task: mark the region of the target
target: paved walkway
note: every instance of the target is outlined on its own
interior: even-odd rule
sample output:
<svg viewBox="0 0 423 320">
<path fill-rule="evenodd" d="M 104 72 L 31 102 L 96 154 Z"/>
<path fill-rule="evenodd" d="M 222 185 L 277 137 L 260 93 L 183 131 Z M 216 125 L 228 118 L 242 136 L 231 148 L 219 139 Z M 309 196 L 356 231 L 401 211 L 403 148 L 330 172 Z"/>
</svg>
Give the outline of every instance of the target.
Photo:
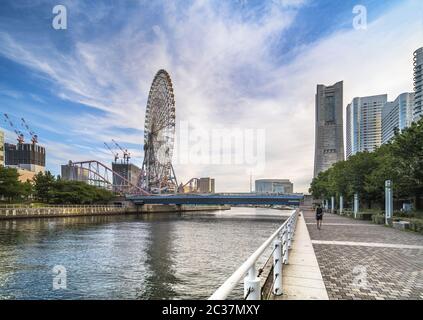
<svg viewBox="0 0 423 320">
<path fill-rule="evenodd" d="M 330 299 L 423 299 L 423 236 L 416 233 L 402 231 L 371 223 L 331 214 L 324 214 L 322 230 L 317 230 L 315 223 L 315 217 L 314 212 L 304 210 L 305 220 L 322 275 L 328 295 Z"/>
</svg>

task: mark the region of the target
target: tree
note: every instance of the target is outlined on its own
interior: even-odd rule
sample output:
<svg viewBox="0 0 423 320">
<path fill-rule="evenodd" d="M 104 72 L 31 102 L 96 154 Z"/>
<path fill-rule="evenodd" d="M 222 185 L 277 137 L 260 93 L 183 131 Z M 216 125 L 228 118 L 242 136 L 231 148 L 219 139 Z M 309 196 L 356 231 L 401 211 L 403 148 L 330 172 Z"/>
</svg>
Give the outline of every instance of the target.
<svg viewBox="0 0 423 320">
<path fill-rule="evenodd" d="M 398 173 L 401 178 L 399 186 L 404 192 L 415 198 L 415 205 L 417 209 L 422 208 L 421 197 L 423 194 L 423 119 L 416 123 L 413 123 L 410 127 L 405 129 L 402 133 L 397 135 L 391 145 L 391 149 L 392 155 L 395 160 Z"/>
<path fill-rule="evenodd" d="M 34 192 L 35 198 L 39 200 L 40 201 L 47 203 L 50 201 L 51 194 L 50 193 L 56 180 L 54 176 L 48 171 L 44 173 L 42 171 L 35 175 L 34 180 L 33 178 L 34 184 Z"/>
<path fill-rule="evenodd" d="M 386 180 L 392 180 L 394 184 L 394 195 L 397 199 L 414 198 L 416 210 L 422 208 L 421 199 L 423 192 L 423 118 L 419 122 L 415 123 L 401 132 L 396 132 L 394 139 L 378 148 L 373 152 L 360 152 L 350 157 L 345 161 L 338 162 L 326 171 L 320 173 L 311 183 L 310 191 L 315 198 L 327 198 L 331 196 L 338 196 L 342 194 L 351 199 L 354 193 L 358 193 L 362 201 L 371 207 L 374 202 L 383 205 L 384 199 L 384 186 Z"/>
<path fill-rule="evenodd" d="M 329 184 L 329 170 L 324 171 L 319 173 L 318 176 L 313 179 L 310 187 L 309 191 L 313 196 L 316 199 L 320 199 L 328 197 L 330 195 Z"/>
<path fill-rule="evenodd" d="M 7 168 L 0 165 L 0 198 L 3 197 L 9 201 L 20 198 L 23 191 L 23 187 L 19 179 L 19 174 L 17 170 L 13 168 Z"/>
</svg>

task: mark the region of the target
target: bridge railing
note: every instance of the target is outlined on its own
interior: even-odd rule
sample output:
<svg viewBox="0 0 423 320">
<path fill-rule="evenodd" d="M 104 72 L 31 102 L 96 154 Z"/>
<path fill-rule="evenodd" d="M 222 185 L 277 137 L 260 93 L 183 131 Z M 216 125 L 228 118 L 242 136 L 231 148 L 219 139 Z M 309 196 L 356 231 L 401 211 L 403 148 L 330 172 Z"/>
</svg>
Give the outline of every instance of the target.
<svg viewBox="0 0 423 320">
<path fill-rule="evenodd" d="M 283 264 L 288 264 L 288 255 L 295 229 L 297 219 L 299 211 L 297 209 L 292 211 L 289 217 L 263 244 L 236 270 L 212 295 L 209 300 L 225 300 L 243 279 L 244 283 L 244 299 L 249 300 L 260 300 L 262 296 L 262 292 L 260 274 L 264 269 L 260 269 L 258 273 L 255 264 L 271 245 L 273 249 L 268 261 L 273 254 L 273 279 L 271 291 L 276 295 L 280 295 L 283 293 L 282 286 L 282 268 Z"/>
</svg>

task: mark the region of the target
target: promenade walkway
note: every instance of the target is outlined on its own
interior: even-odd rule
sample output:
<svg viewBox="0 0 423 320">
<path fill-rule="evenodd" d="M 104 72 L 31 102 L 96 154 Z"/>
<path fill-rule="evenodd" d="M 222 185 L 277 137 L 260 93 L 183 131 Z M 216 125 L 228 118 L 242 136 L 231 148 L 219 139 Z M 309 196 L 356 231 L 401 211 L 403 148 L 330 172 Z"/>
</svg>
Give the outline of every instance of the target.
<svg viewBox="0 0 423 320">
<path fill-rule="evenodd" d="M 314 211 L 303 210 L 305 220 L 317 259 L 329 299 L 423 299 L 423 235 L 415 233 L 402 231 L 365 221 L 357 220 L 332 214 L 325 213 L 321 231 L 316 228 Z"/>
</svg>

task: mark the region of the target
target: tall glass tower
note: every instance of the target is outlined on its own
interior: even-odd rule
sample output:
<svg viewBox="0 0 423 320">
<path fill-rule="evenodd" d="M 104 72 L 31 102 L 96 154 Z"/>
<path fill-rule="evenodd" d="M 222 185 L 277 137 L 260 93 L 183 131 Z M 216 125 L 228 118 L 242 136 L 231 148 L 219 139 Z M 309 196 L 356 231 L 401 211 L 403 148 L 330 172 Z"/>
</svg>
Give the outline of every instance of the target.
<svg viewBox="0 0 423 320">
<path fill-rule="evenodd" d="M 351 103 L 347 107 L 347 112 L 346 116 L 347 120 L 346 133 L 347 137 L 346 141 L 347 145 L 346 148 L 347 152 L 346 157 L 348 158 L 358 152 L 368 151 L 371 152 L 373 151 L 382 144 L 382 110 L 387 101 L 387 97 L 386 93 L 381 95 L 363 97 L 355 97 Z"/>
<path fill-rule="evenodd" d="M 343 80 L 331 86 L 317 85 L 317 90 L 315 104 L 315 150 L 314 173 L 315 178 L 320 172 L 328 169 L 336 162 L 344 160 L 343 125 Z"/>
</svg>

